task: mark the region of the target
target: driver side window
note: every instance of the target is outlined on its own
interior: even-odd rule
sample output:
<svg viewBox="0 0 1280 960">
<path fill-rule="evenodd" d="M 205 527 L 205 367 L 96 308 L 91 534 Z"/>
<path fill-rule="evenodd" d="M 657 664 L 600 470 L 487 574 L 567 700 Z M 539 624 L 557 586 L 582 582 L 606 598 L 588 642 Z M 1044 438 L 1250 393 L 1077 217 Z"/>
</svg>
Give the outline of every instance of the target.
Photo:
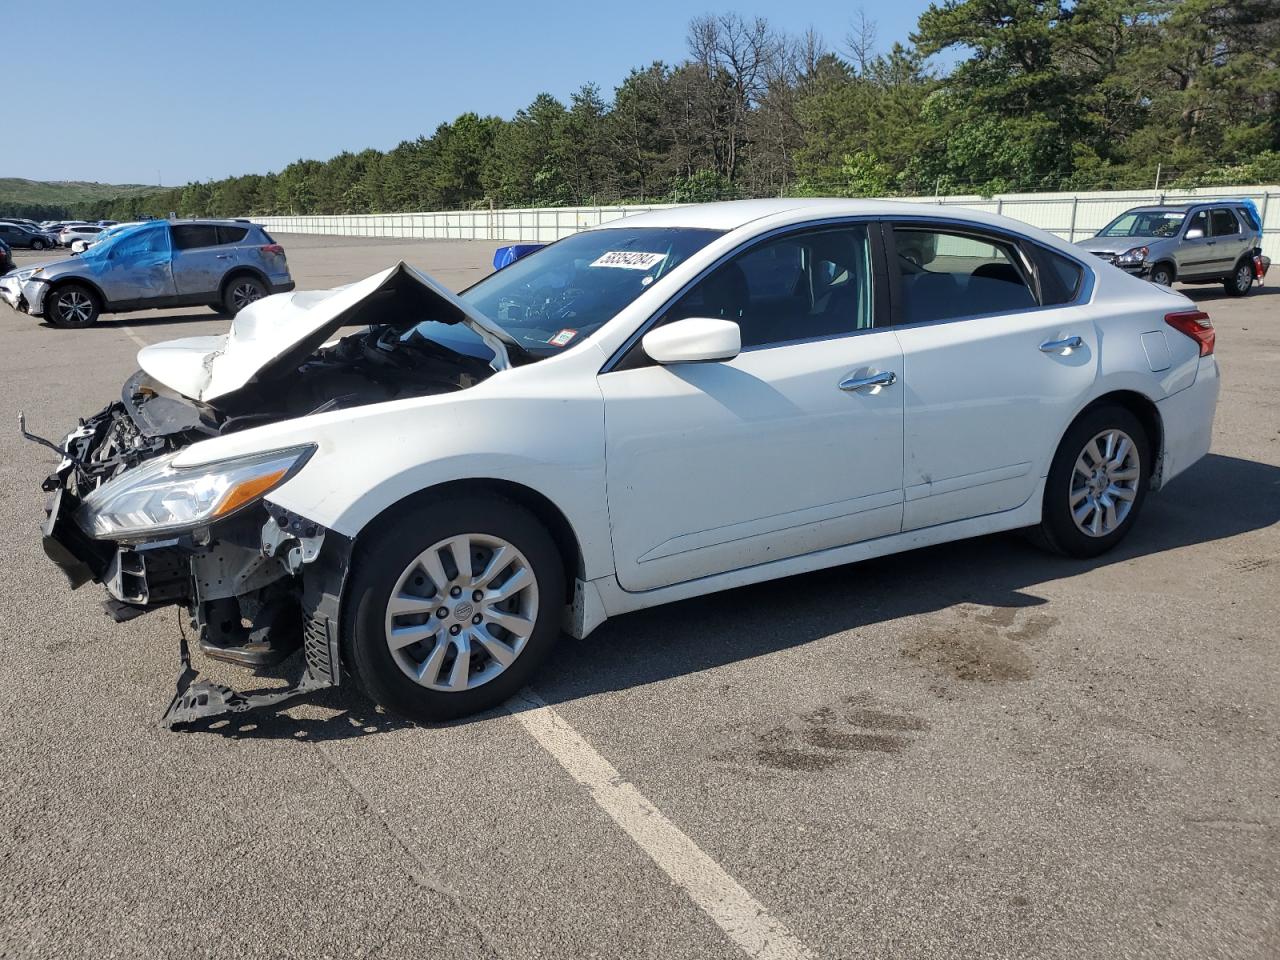
<svg viewBox="0 0 1280 960">
<path fill-rule="evenodd" d="M 689 317 L 727 318 L 740 325 L 742 348 L 763 347 L 799 340 L 839 336 L 873 326 L 871 252 L 866 226 L 850 226 L 789 234 L 753 247 L 718 267 L 679 299 L 663 316 L 660 325 Z"/>
</svg>

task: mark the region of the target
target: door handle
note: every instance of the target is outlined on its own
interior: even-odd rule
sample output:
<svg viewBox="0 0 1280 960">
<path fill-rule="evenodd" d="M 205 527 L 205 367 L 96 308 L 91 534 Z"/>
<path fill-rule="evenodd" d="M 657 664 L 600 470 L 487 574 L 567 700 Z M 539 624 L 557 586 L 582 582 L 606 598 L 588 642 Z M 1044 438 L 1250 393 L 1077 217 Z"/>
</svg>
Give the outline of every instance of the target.
<svg viewBox="0 0 1280 960">
<path fill-rule="evenodd" d="M 230 255 L 218 254 L 220 255 L 215 255 L 217 259 L 231 259 Z"/>
<path fill-rule="evenodd" d="M 896 381 L 896 374 L 890 370 L 863 377 L 850 377 L 843 380 L 839 383 L 839 390 L 850 392 L 868 388 L 892 386 Z"/>
<path fill-rule="evenodd" d="M 1081 337 L 1077 336 L 1072 336 L 1064 339 L 1047 341 L 1039 345 L 1040 351 L 1047 353 L 1054 353 L 1062 351 L 1069 351 L 1082 348 L 1084 343 Z"/>
</svg>

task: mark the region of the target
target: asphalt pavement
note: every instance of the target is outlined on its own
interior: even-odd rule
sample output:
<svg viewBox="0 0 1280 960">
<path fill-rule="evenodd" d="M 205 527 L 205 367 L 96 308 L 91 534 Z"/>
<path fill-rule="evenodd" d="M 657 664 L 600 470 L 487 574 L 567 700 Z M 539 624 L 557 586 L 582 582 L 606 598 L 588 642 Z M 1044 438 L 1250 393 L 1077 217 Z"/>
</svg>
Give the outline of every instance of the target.
<svg viewBox="0 0 1280 960">
<path fill-rule="evenodd" d="M 1091 563 L 1047 556 L 1014 534 L 982 538 L 728 592 L 615 619 L 583 642 L 565 638 L 524 701 L 456 724 L 423 729 L 387 716 L 346 687 L 309 703 L 200 732 L 174 733 L 158 725 L 177 671 L 178 616 L 168 610 L 119 626 L 102 615 L 98 587 L 72 592 L 39 548 L 38 527 L 51 455 L 16 434 L 19 408 L 34 431 L 55 437 L 117 396 L 140 343 L 224 331 L 228 321 L 205 309 L 126 314 L 84 331 L 60 331 L 0 306 L 0 571 L 0 958 L 743 958 L 1268 958 L 1280 955 L 1280 380 L 1280 292 L 1273 285 L 1234 300 L 1215 287 L 1185 289 L 1214 319 L 1224 384 L 1211 456 L 1148 500 L 1139 526 L 1118 550 Z M 347 283 L 403 259 L 458 289 L 485 275 L 496 243 L 280 236 L 301 289 Z M 752 950 L 730 931 L 737 915 L 748 931 L 767 921 L 783 933 Z M 213 676 L 244 688 L 253 678 L 229 666 L 200 663 Z"/>
</svg>

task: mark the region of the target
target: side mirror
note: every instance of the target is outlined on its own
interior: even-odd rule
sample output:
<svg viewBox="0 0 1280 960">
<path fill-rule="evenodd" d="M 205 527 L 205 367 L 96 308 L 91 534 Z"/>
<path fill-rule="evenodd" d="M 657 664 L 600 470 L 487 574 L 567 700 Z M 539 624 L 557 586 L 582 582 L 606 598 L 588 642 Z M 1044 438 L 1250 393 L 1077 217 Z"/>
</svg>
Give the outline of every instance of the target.
<svg viewBox="0 0 1280 960">
<path fill-rule="evenodd" d="M 738 323 L 718 318 L 695 318 L 681 320 L 662 326 L 646 334 L 642 340 L 643 349 L 652 359 L 661 364 L 725 361 L 735 358 L 741 351 L 741 335 Z"/>
<path fill-rule="evenodd" d="M 1189 228 L 1185 234 L 1184 239 L 1191 240 L 1200 239 L 1204 237 L 1204 230 L 1199 228 Z"/>
</svg>

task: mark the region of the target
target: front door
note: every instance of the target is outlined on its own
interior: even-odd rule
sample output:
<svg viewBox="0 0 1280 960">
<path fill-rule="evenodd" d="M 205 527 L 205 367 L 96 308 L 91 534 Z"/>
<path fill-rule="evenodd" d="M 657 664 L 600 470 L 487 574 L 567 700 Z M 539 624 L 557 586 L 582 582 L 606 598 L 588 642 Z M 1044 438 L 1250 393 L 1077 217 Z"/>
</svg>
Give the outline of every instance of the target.
<svg viewBox="0 0 1280 960">
<path fill-rule="evenodd" d="M 762 241 L 717 267 L 664 311 L 657 324 L 694 316 L 722 317 L 739 323 L 744 351 L 729 362 L 660 366 L 648 359 L 639 344 L 599 379 L 605 402 L 607 485 L 612 537 L 619 582 L 626 590 L 641 591 L 899 532 L 901 519 L 902 431 L 901 353 L 894 333 L 876 322 L 885 316 L 872 267 L 875 252 L 865 223 L 801 231 Z"/>
<path fill-rule="evenodd" d="M 97 246 L 84 255 L 85 264 L 92 264 L 93 276 L 111 305 L 138 303 L 145 306 L 149 301 L 171 299 L 174 294 L 174 283 L 170 265 L 169 228 L 167 223 L 156 223 L 139 228 L 109 243 L 103 255 L 94 256 Z"/>
<path fill-rule="evenodd" d="M 1038 294 L 1029 263 L 1012 240 L 963 228 L 902 223 L 892 233 L 899 295 L 895 304 L 895 322 L 903 352 L 905 420 L 904 531 L 1017 508 L 1033 494 L 1055 448 L 1062 429 L 1094 383 L 1098 337 L 1087 306 L 1045 306 L 1046 294 Z"/>
</svg>

